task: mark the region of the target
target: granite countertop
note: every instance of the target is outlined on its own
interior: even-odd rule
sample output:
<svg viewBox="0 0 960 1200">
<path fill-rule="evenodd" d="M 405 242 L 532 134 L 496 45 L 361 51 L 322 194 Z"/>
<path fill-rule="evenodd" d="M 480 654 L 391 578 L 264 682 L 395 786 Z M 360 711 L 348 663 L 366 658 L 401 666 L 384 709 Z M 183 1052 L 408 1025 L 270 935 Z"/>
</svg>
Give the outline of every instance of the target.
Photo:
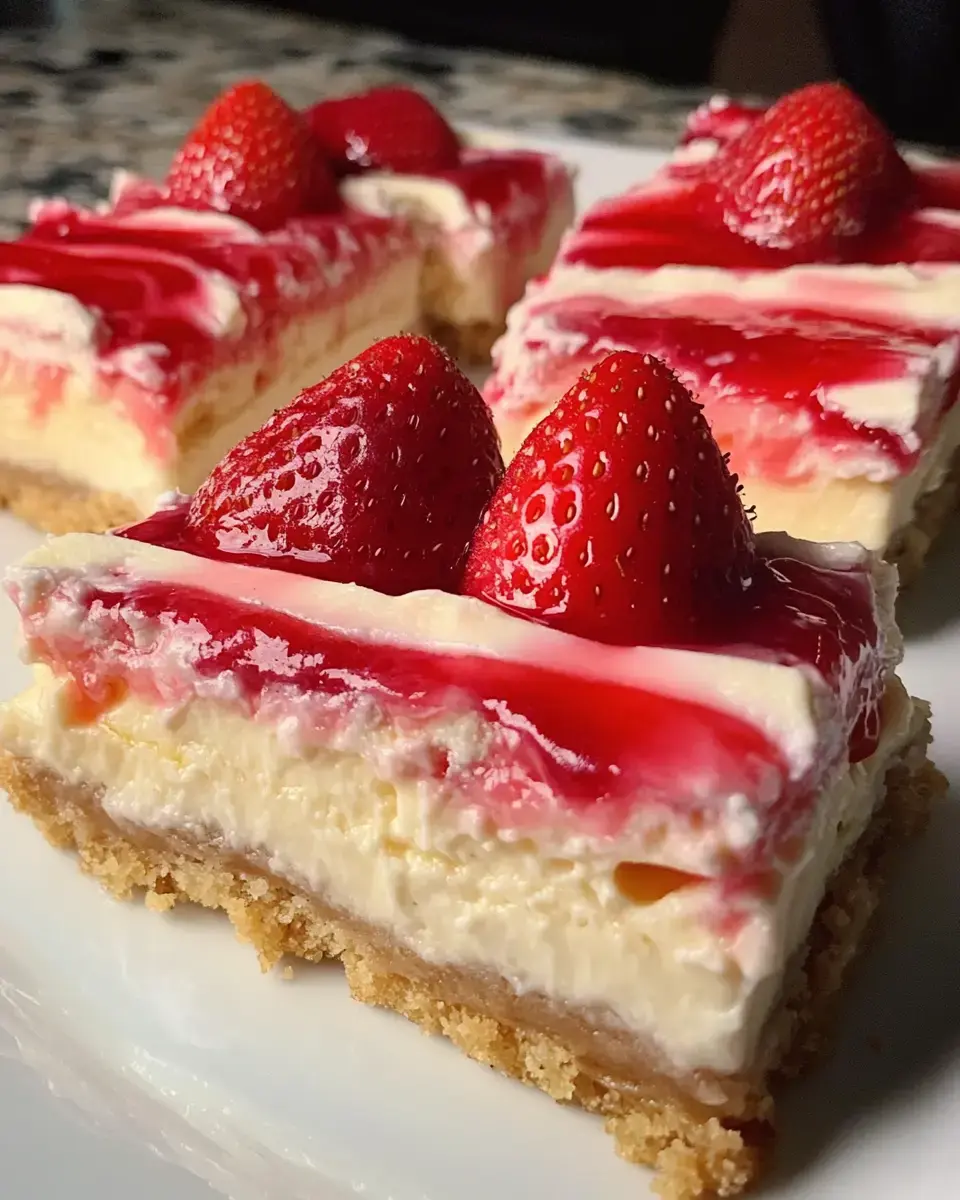
<svg viewBox="0 0 960 1200">
<path fill-rule="evenodd" d="M 549 134 L 563 133 L 624 143 L 670 146 L 686 113 L 702 94 L 661 88 L 635 77 L 585 67 L 484 52 L 426 48 L 389 34 L 353 29 L 274 11 L 197 0 L 73 0 L 82 17 L 82 28 L 49 38 L 0 33 L 0 233 L 9 234 L 21 227 L 30 196 L 62 194 L 83 203 L 102 198 L 115 167 L 162 175 L 174 149 L 213 95 L 238 78 L 258 76 L 267 80 L 292 103 L 303 106 L 327 94 L 348 92 L 390 80 L 410 82 L 434 99 L 453 120 Z"/>
</svg>

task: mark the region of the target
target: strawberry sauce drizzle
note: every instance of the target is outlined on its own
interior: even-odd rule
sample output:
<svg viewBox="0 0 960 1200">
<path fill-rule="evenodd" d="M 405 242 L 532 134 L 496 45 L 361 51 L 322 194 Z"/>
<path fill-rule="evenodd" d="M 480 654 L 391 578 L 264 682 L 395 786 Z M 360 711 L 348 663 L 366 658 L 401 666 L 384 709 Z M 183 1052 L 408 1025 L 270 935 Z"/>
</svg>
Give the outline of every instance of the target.
<svg viewBox="0 0 960 1200">
<path fill-rule="evenodd" d="M 824 403 L 826 389 L 922 379 L 932 360 L 931 349 L 947 339 L 942 330 L 891 331 L 869 321 L 857 321 L 789 308 L 748 307 L 735 314 L 721 305 L 714 320 L 709 296 L 683 306 L 623 305 L 604 297 L 586 295 L 533 306 L 524 334 L 524 355 L 517 377 L 488 384 L 488 400 L 495 406 L 507 396 L 512 407 L 539 406 L 543 395 L 562 395 L 584 369 L 615 348 L 636 351 L 666 360 L 704 405 L 717 443 L 732 453 L 735 468 L 744 474 L 798 482 L 812 474 L 811 463 L 855 457 L 861 474 L 869 461 L 880 478 L 894 477 L 914 468 L 927 427 L 915 428 L 908 439 L 889 430 L 859 423 Z M 944 389 L 947 404 L 957 392 L 955 374 Z M 933 425 L 938 414 L 934 407 L 925 425 Z"/>
<path fill-rule="evenodd" d="M 161 216 L 152 226 L 141 208 L 135 221 L 130 214 L 101 216 L 58 203 L 43 206 L 32 229 L 18 242 L 0 244 L 0 284 L 27 284 L 71 294 L 99 317 L 100 336 L 94 349 L 101 374 L 108 380 L 126 374 L 124 352 L 152 346 L 162 350 L 152 360 L 159 377 L 152 389 L 155 410 L 175 410 L 197 379 L 214 366 L 247 356 L 272 338 L 292 316 L 341 301 L 389 261 L 411 251 L 412 235 L 396 223 L 352 211 L 300 218 L 276 233 L 259 236 L 190 224 L 190 213 L 182 225 L 166 224 Z M 219 280 L 232 282 L 243 313 L 239 329 L 222 330 L 208 288 Z"/>
<path fill-rule="evenodd" d="M 127 179 L 108 214 L 98 214 L 55 200 L 39 205 L 33 226 L 19 241 L 0 243 L 0 284 L 26 284 L 67 293 L 97 315 L 99 324 L 93 352 L 103 393 L 121 403 L 144 430 L 148 445 L 160 456 L 168 450 L 167 422 L 195 386 L 211 369 L 268 350 L 291 317 L 336 305 L 397 258 L 413 253 L 414 234 L 403 220 L 369 215 L 346 207 L 332 213 L 301 216 L 270 233 L 204 227 L 199 214 L 181 213 L 182 224 L 170 223 L 164 191 L 148 181 Z M 480 224 L 493 230 L 507 249 L 507 266 L 517 262 L 516 277 L 507 279 L 505 304 L 521 291 L 524 257 L 539 245 L 550 209 L 567 182 L 552 160 L 532 152 L 465 149 L 458 167 L 434 173 L 460 189 Z M 243 328 L 228 334 L 219 329 L 203 284 L 210 273 L 234 284 L 243 313 Z M 49 409 L 57 398 L 45 388 L 43 410 Z M 145 362 L 149 370 L 149 385 L 140 378 Z"/>
<path fill-rule="evenodd" d="M 614 267 L 652 269 L 666 265 L 711 266 L 732 269 L 774 270 L 810 261 L 803 253 L 754 244 L 728 229 L 718 220 L 714 205 L 715 188 L 710 179 L 711 160 L 688 160 L 679 158 L 666 165 L 651 181 L 617 197 L 599 202 L 590 209 L 563 248 L 559 261 L 602 269 Z M 892 219 L 856 237 L 847 238 L 832 257 L 817 258 L 816 262 L 881 265 L 904 263 L 960 263 L 960 166 L 950 164 L 912 165 L 914 184 L 912 201 Z M 723 145 L 760 115 L 760 110 L 729 106 L 716 112 L 712 121 L 702 108 L 690 119 L 699 142 Z"/>
<path fill-rule="evenodd" d="M 548 663 L 537 649 L 537 628 L 530 625 L 529 659 L 521 663 L 472 653 L 443 653 L 345 635 L 342 631 L 194 587 L 102 575 L 95 582 L 81 574 L 54 580 L 46 594 L 21 605 L 32 653 L 74 681 L 83 719 L 92 719 L 128 692 L 156 704 L 175 705 L 212 689 L 250 715 L 309 711 L 308 736 L 323 742 L 370 704 L 407 731 L 428 738 L 431 721 L 475 712 L 490 735 L 479 758 L 455 764 L 443 746 L 421 748 L 409 770 L 429 770 L 456 803 L 474 803 L 499 827 L 520 830 L 554 822 L 592 836 L 615 836 L 644 805 L 669 809 L 699 827 L 720 817 L 713 805 L 738 792 L 763 810 L 763 833 L 729 870 L 756 870 L 808 817 L 823 774 L 848 751 L 855 762 L 876 748 L 884 677 L 868 572 L 864 565 L 828 570 L 794 559 L 771 556 L 760 561 L 747 602 L 730 615 L 714 650 L 812 668 L 837 697 L 838 744 L 824 748 L 815 772 L 793 780 L 779 749 L 754 724 L 719 710 L 592 672 L 598 655 L 632 653 L 570 638 L 568 652 Z M 121 535 L 150 544 L 194 551 L 185 541 L 182 506 L 162 511 Z M 72 620 L 46 619 L 52 604 L 62 617 L 64 603 L 76 612 Z M 277 690 L 294 705 L 276 709 Z"/>
</svg>

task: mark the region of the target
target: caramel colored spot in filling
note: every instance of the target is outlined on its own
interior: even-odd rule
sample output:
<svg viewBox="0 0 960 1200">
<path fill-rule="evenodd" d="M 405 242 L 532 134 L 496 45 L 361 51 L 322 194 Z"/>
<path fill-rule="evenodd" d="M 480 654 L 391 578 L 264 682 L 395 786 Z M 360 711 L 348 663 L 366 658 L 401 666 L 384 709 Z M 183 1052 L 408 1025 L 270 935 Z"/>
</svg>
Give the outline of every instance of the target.
<svg viewBox="0 0 960 1200">
<path fill-rule="evenodd" d="M 622 862 L 615 867 L 614 876 L 615 885 L 626 898 L 638 904 L 652 904 L 682 887 L 702 882 L 701 876 L 658 865 L 627 862 Z"/>
<path fill-rule="evenodd" d="M 97 690 L 95 694 L 82 687 L 73 679 L 68 679 L 62 687 L 59 700 L 62 720 L 66 726 L 79 726 L 92 724 L 107 712 L 123 701 L 127 694 L 128 689 L 125 681 L 118 678 L 107 678 L 98 682 Z"/>
</svg>

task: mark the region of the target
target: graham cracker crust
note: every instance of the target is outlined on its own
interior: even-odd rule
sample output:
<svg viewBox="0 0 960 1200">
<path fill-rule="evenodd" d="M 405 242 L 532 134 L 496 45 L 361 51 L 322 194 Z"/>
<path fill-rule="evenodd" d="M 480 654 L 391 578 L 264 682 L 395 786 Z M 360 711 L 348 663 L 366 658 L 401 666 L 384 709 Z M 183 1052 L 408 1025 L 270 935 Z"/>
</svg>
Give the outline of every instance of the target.
<svg viewBox="0 0 960 1200">
<path fill-rule="evenodd" d="M 119 828 L 103 813 L 96 788 L 66 784 L 36 762 L 0 754 L 0 781 L 17 809 L 28 814 L 53 845 L 77 850 L 81 867 L 119 899 L 142 893 L 148 907 L 162 911 L 186 900 L 227 913 L 240 939 L 253 944 L 266 971 L 288 954 L 310 961 L 340 957 L 354 998 L 401 1013 L 427 1032 L 443 1034 L 475 1060 L 544 1091 L 559 1102 L 576 1104 L 603 1117 L 622 1157 L 656 1169 L 655 1189 L 666 1200 L 737 1196 L 756 1180 L 773 1140 L 774 1107 L 769 1083 L 803 1068 L 824 1049 L 836 997 L 878 905 L 888 860 L 904 840 L 921 829 L 947 781 L 924 756 L 930 734 L 928 722 L 888 775 L 886 801 L 831 883 L 785 998 L 769 1027 L 765 1061 L 753 1076 L 712 1078 L 723 1099 L 698 1099 L 662 1076 L 624 1072 L 595 1058 L 589 1022 L 539 998 L 515 995 L 505 982 L 426 963 L 378 932 L 245 862 L 187 842 Z"/>
<path fill-rule="evenodd" d="M 74 532 L 102 532 L 137 520 L 140 514 L 133 502 L 120 494 L 89 489 L 53 475 L 0 463 L 0 508 L 7 508 L 16 516 L 33 526 L 52 534 L 62 534 Z"/>
<path fill-rule="evenodd" d="M 960 504 L 960 448 L 952 459 L 949 472 L 939 487 L 921 497 L 917 502 L 912 522 L 895 534 L 885 554 L 886 559 L 898 566 L 901 588 L 915 582 L 921 572 L 931 548 Z"/>
<path fill-rule="evenodd" d="M 489 366 L 493 344 L 504 332 L 505 322 L 498 323 L 480 322 L 461 326 L 448 323 L 429 316 L 425 321 L 425 328 L 428 335 L 439 344 L 460 363 L 467 366 Z"/>
</svg>

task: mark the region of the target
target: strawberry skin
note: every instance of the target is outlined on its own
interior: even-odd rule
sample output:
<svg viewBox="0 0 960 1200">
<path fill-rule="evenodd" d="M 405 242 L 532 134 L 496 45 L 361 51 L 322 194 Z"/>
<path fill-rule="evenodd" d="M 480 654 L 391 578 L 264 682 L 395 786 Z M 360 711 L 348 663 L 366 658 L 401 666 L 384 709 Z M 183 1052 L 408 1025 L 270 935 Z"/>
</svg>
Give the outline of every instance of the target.
<svg viewBox="0 0 960 1200">
<path fill-rule="evenodd" d="M 615 644 L 680 644 L 701 641 L 740 598 L 750 576 L 753 551 L 752 530 L 739 498 L 736 477 L 730 474 L 699 407 L 665 364 L 647 355 L 617 351 L 584 374 L 549 415 L 534 428 L 511 463 L 475 537 L 465 573 L 464 591 L 512 612 L 580 636 Z"/>
<path fill-rule="evenodd" d="M 193 496 L 187 519 L 187 536 L 201 553 L 346 583 L 357 583 L 391 595 L 431 587 L 457 592 L 473 532 L 504 471 L 493 419 L 477 390 L 437 346 L 423 337 L 397 336 L 383 340 L 308 389 L 227 454 Z"/>
<path fill-rule="evenodd" d="M 856 236 L 895 213 L 909 197 L 912 176 L 885 127 L 853 93 L 839 83 L 822 83 L 807 86 L 780 99 L 718 153 L 713 171 L 721 217 L 728 228 L 754 243 L 790 251 L 802 258 L 830 257 L 844 240 Z"/>
<path fill-rule="evenodd" d="M 302 117 L 264 83 L 253 81 L 234 85 L 213 102 L 174 157 L 166 182 L 171 202 L 191 209 L 211 209 L 231 214 L 265 232 L 306 211 L 323 211 L 339 203 L 335 182 Z"/>
<path fill-rule="evenodd" d="M 437 109 L 420 93 L 402 86 L 383 86 L 360 94 L 324 101 L 305 111 L 305 118 L 325 156 L 340 174 L 370 169 L 407 173 L 420 173 L 452 169 L 458 165 L 460 148 L 458 137 Z"/>
</svg>

